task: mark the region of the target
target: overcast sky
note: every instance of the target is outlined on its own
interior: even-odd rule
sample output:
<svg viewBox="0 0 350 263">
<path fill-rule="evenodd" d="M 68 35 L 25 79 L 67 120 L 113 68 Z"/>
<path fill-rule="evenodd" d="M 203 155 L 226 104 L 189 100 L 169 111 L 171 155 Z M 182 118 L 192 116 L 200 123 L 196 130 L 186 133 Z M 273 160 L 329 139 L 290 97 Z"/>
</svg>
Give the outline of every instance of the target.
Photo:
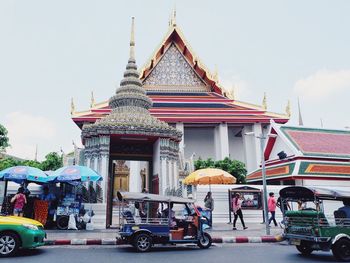
<svg viewBox="0 0 350 263">
<path fill-rule="evenodd" d="M 135 15 L 136 31 L 136 57 L 139 68 L 146 62 L 167 32 L 170 13 L 176 3 L 177 23 L 195 52 L 206 66 L 213 71 L 217 65 L 220 82 L 226 87 L 238 86 L 236 99 L 260 105 L 266 91 L 268 111 L 284 113 L 287 101 L 291 99 L 292 109 L 291 124 L 297 124 L 297 99 L 299 95 L 304 126 L 321 127 L 321 120 L 325 128 L 343 129 L 350 126 L 350 33 L 350 1 L 293 0 L 289 1 L 276 0 L 236 1 L 174 1 L 58 0 L 0 0 L 0 121 L 9 131 L 11 147 L 8 153 L 25 158 L 34 158 L 35 145 L 38 145 L 38 153 L 40 160 L 48 152 L 63 149 L 66 153 L 72 150 L 72 140 L 80 146 L 80 129 L 70 120 L 70 98 L 74 98 L 77 110 L 89 109 L 91 91 L 94 91 L 97 102 L 109 99 L 113 94 L 121 79 L 127 60 L 131 17 Z"/>
</svg>

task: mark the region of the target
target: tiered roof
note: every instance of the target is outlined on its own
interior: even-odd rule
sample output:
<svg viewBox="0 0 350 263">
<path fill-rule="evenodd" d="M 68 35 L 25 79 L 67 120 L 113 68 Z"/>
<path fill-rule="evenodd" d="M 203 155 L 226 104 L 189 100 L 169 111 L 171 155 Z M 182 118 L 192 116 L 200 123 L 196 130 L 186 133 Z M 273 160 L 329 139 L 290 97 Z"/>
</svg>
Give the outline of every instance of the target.
<svg viewBox="0 0 350 263">
<path fill-rule="evenodd" d="M 278 135 L 275 137 L 269 137 L 266 146 L 264 154 L 266 162 L 266 175 L 268 180 L 320 179 L 343 180 L 350 180 L 350 131 L 310 128 L 300 126 L 296 127 L 276 124 L 272 122 L 270 133 Z M 256 182 L 262 180 L 262 176 L 261 169 L 258 169 L 247 176 L 248 182 Z M 283 160 L 279 160 L 276 154 L 282 151 L 288 156 Z"/>
<path fill-rule="evenodd" d="M 265 105 L 260 106 L 242 102 L 236 100 L 220 86 L 217 76 L 210 73 L 209 71 L 194 53 L 176 24 L 172 19 L 169 30 L 164 39 L 141 71 L 140 79 L 147 94 L 152 100 L 153 104 L 150 110 L 151 114 L 161 120 L 170 123 L 178 122 L 193 123 L 217 123 L 221 122 L 234 123 L 269 123 L 270 119 L 274 119 L 276 123 L 286 123 L 289 119 L 288 114 L 279 114 L 267 112 Z M 107 100 L 97 104 L 93 102 L 89 110 L 81 112 L 72 111 L 72 120 L 81 128 L 84 123 L 93 123 L 109 114 L 111 110 Z"/>
</svg>

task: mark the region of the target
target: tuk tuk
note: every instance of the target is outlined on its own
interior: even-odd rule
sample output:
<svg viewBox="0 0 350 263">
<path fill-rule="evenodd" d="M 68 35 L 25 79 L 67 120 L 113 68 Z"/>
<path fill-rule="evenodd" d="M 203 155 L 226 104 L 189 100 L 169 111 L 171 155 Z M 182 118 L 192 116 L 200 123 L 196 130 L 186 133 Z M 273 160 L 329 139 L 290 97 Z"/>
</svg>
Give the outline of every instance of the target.
<svg viewBox="0 0 350 263">
<path fill-rule="evenodd" d="M 331 250 L 335 258 L 341 261 L 350 261 L 350 219 L 345 210 L 350 208 L 350 192 L 333 190 L 321 188 L 293 186 L 280 189 L 281 209 L 288 208 L 288 211 L 282 211 L 284 215 L 283 222 L 285 226 L 284 233 L 284 237 L 288 240 L 290 245 L 295 245 L 298 251 L 304 255 L 309 255 L 314 251 L 318 250 L 327 251 Z M 331 209 L 325 209 L 326 203 Z M 343 201 L 344 205 L 339 201 Z"/>
<path fill-rule="evenodd" d="M 119 232 L 117 238 L 117 244 L 129 244 L 133 246 L 137 252 L 149 252 L 154 244 L 181 244 L 192 243 L 196 244 L 201 248 L 205 249 L 210 247 L 212 242 L 211 236 L 206 232 L 204 232 L 203 225 L 208 224 L 208 220 L 200 215 L 200 213 L 194 204 L 194 200 L 170 196 L 162 196 L 154 194 L 125 192 L 118 192 L 117 196 L 119 203 Z"/>
</svg>

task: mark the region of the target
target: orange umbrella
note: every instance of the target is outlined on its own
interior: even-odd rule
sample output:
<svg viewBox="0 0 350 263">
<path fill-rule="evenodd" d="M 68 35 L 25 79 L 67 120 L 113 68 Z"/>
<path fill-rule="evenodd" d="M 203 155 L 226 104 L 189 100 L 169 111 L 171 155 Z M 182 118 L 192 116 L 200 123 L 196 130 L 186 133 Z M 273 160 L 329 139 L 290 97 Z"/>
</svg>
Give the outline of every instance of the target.
<svg viewBox="0 0 350 263">
<path fill-rule="evenodd" d="M 236 178 L 227 172 L 223 170 L 215 168 L 206 168 L 204 169 L 200 169 L 193 172 L 189 175 L 183 180 L 183 183 L 187 185 L 202 185 L 221 184 L 232 184 L 236 183 Z"/>
</svg>

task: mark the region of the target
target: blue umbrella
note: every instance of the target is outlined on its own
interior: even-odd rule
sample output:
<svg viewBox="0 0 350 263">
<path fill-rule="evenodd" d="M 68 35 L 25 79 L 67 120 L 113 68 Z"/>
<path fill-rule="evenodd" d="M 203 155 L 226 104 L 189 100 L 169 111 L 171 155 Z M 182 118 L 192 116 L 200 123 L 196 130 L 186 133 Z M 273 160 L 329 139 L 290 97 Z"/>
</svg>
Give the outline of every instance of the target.
<svg viewBox="0 0 350 263">
<path fill-rule="evenodd" d="M 102 178 L 97 172 L 90 168 L 85 166 L 73 165 L 71 166 L 66 166 L 58 169 L 52 173 L 49 177 L 53 179 L 57 182 L 65 182 L 78 181 L 85 182 L 90 181 L 94 182 L 102 180 Z"/>
<path fill-rule="evenodd" d="M 48 176 L 41 170 L 40 169 L 28 166 L 15 166 L 2 170 L 0 173 L 0 180 L 12 181 L 20 184 L 24 182 L 46 183 L 51 181 L 51 178 Z"/>
</svg>

